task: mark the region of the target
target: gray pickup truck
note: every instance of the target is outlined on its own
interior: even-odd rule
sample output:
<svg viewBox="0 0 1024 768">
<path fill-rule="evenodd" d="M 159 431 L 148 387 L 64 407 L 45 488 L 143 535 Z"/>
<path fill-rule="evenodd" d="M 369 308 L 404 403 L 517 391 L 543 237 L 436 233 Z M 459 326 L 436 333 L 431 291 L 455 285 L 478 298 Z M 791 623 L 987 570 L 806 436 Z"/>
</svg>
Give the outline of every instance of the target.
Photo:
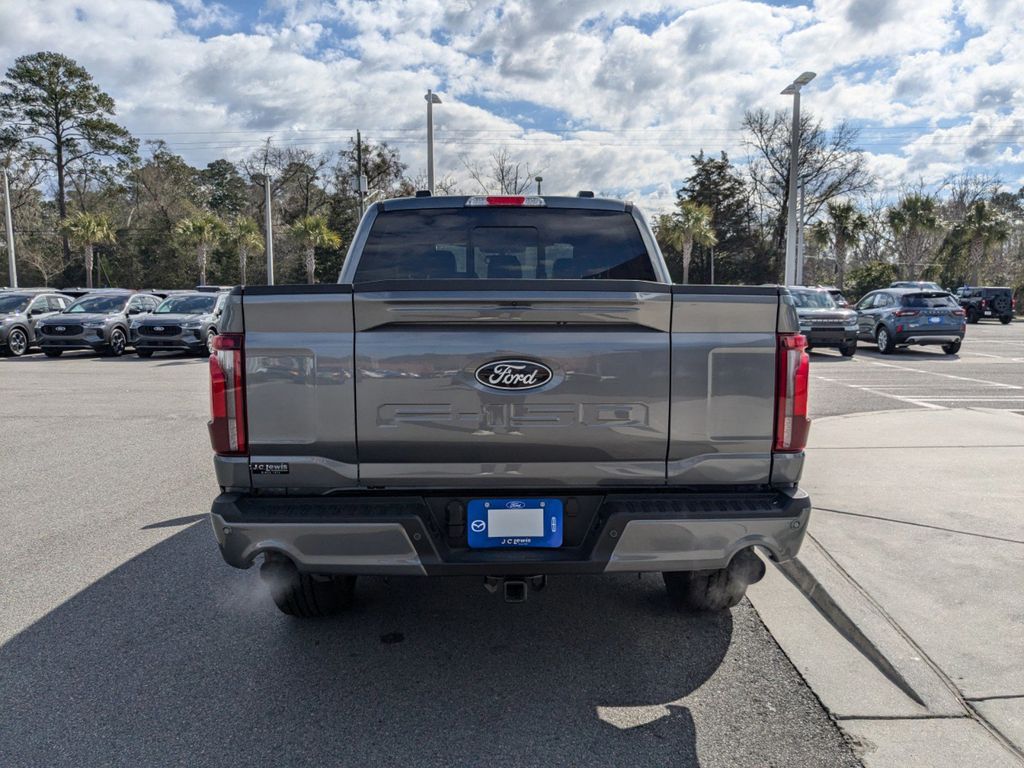
<svg viewBox="0 0 1024 768">
<path fill-rule="evenodd" d="M 357 575 L 475 575 L 514 603 L 551 575 L 660 571 L 675 605 L 696 610 L 727 610 L 765 573 L 755 547 L 779 562 L 797 554 L 808 520 L 811 500 L 798 488 L 807 434 L 807 357 L 792 300 L 785 288 L 673 285 L 649 227 L 632 204 L 593 197 L 410 197 L 371 205 L 356 233 L 336 285 L 236 287 L 229 296 L 211 358 L 211 437 L 220 492 L 210 518 L 225 561 L 242 569 L 262 560 L 261 572 L 280 611 L 297 616 L 329 615 L 350 605 Z"/>
</svg>

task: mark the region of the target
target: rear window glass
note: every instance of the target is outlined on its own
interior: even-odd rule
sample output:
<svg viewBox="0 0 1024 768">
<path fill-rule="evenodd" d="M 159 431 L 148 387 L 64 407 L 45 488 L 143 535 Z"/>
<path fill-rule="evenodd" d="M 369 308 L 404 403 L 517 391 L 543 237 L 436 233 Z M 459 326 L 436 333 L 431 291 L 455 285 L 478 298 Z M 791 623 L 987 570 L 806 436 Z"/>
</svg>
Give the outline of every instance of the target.
<svg viewBox="0 0 1024 768">
<path fill-rule="evenodd" d="M 958 306 L 955 301 L 949 294 L 943 293 L 922 293 L 918 294 L 905 294 L 902 298 L 901 304 L 905 307 L 916 308 L 938 308 L 954 306 Z"/>
<path fill-rule="evenodd" d="M 625 212 L 574 209 L 468 208 L 384 212 L 376 217 L 355 274 L 355 282 L 387 280 L 498 279 L 609 279 L 656 280 L 653 266 L 633 217 Z"/>
</svg>

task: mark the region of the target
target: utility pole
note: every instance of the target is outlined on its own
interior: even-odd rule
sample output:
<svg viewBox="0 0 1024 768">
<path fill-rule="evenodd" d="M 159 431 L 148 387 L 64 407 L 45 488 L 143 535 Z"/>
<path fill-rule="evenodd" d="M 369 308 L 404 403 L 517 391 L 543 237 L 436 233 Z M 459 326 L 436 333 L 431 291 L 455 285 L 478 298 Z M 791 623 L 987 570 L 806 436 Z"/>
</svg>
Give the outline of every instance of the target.
<svg viewBox="0 0 1024 768">
<path fill-rule="evenodd" d="M 364 213 L 364 197 L 366 184 L 364 180 L 362 154 L 361 133 L 357 128 L 357 165 L 356 188 L 358 199 L 359 215 L 360 221 Z"/>
<path fill-rule="evenodd" d="M 805 221 L 805 185 L 802 181 L 799 186 L 799 216 L 797 246 L 796 275 L 796 285 L 804 285 L 804 259 L 805 241 L 804 237 Z"/>
<path fill-rule="evenodd" d="M 797 180 L 799 172 L 800 126 L 800 89 L 813 80 L 816 74 L 812 72 L 804 72 L 782 91 L 782 95 L 793 95 L 792 131 L 791 136 L 788 205 L 788 219 L 786 239 L 786 252 L 784 284 L 789 285 L 795 284 L 797 275 L 797 241 L 798 237 L 797 214 Z"/>
<path fill-rule="evenodd" d="M 424 97 L 427 103 L 427 155 L 428 189 L 432 197 L 435 191 L 434 174 L 433 143 L 433 128 L 432 111 L 433 105 L 442 103 L 439 97 L 429 89 Z"/>
<path fill-rule="evenodd" d="M 264 174 L 265 200 L 265 242 L 267 285 L 274 285 L 274 269 L 272 219 L 271 179 L 269 174 Z"/>
<path fill-rule="evenodd" d="M 14 288 L 18 287 L 15 254 L 15 248 L 9 185 L 7 165 L 3 169 L 4 196 L 5 206 L 5 216 L 8 254 L 10 287 Z"/>
<path fill-rule="evenodd" d="M 715 285 L 714 268 L 714 247 L 713 244 L 710 248 L 710 284 Z"/>
</svg>

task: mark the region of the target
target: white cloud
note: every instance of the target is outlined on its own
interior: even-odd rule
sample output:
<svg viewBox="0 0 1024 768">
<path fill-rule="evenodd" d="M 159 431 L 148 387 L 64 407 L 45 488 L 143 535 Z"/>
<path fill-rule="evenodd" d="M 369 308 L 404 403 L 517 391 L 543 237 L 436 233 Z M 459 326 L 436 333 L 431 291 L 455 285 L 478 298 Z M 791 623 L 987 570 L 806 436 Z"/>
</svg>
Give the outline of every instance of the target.
<svg viewBox="0 0 1024 768">
<path fill-rule="evenodd" d="M 0 6 L 0 68 L 35 50 L 61 50 L 84 64 L 118 101 L 120 119 L 141 138 L 164 137 L 193 163 L 247 154 L 268 134 L 301 147 L 338 149 L 358 126 L 368 138 L 394 142 L 415 174 L 425 165 L 423 92 L 428 86 L 440 91 L 445 103 L 435 111 L 438 173 L 461 173 L 461 157 L 480 159 L 502 144 L 545 170 L 545 191 L 602 190 L 635 197 L 654 213 L 671 205 L 678 182 L 690 172 L 690 154 L 727 150 L 735 160 L 745 156 L 738 127 L 745 108 L 790 106 L 777 92 L 797 73 L 810 68 L 820 75 L 805 94 L 804 105 L 830 125 L 847 118 L 865 124 L 864 145 L 885 189 L 922 177 L 932 182 L 966 164 L 1002 170 L 1008 180 L 1024 177 L 1019 141 L 1024 131 L 1024 53 L 1021 49 L 1023 0 L 820 0 L 806 6 L 782 7 L 746 0 L 633 0 L 567 0 L 559 3 L 521 0 L 272 0 L 249 20 L 216 2 L 198 0 L 51 0 Z"/>
</svg>

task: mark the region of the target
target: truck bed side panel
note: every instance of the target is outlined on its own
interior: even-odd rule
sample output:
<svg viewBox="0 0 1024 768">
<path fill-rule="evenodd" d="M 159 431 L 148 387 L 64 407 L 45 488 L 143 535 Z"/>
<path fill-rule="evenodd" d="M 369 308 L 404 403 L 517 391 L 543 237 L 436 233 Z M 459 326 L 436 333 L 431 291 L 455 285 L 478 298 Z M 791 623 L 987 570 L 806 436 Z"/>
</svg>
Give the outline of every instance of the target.
<svg viewBox="0 0 1024 768">
<path fill-rule="evenodd" d="M 355 424 L 355 386 L 353 363 L 352 295 L 341 286 L 329 286 L 327 291 L 303 293 L 270 288 L 265 294 L 247 291 L 243 298 L 245 328 L 246 388 L 250 454 L 253 467 L 265 462 L 288 464 L 288 474 L 253 472 L 252 481 L 254 488 L 298 488 L 315 491 L 354 485 L 358 479 Z"/>
</svg>

